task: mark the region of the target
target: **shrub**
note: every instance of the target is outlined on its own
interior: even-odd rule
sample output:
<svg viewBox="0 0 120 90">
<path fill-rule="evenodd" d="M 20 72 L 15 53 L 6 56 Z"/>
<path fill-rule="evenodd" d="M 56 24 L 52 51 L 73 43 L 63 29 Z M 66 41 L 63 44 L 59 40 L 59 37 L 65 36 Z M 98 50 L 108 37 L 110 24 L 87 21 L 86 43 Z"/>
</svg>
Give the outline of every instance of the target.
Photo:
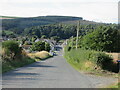
<svg viewBox="0 0 120 90">
<path fill-rule="evenodd" d="M 16 68 L 19 67 L 29 64 L 35 62 L 35 60 L 30 58 L 31 57 L 28 57 L 27 53 L 23 50 L 21 49 L 23 48 L 20 48 L 17 42 L 13 41 L 6 41 L 2 43 L 3 46 L 1 54 L 2 54 L 2 61 L 0 59 L 0 64 L 2 62 L 2 72 L 7 72 L 8 71 Z"/>
<path fill-rule="evenodd" d="M 15 58 L 20 56 L 21 54 L 21 50 L 22 50 L 19 46 L 19 44 L 15 41 L 6 41 L 2 43 L 2 48 L 3 46 L 2 51 L 3 53 L 2 57 L 3 59 L 7 58 L 5 59 L 9 58 L 9 61 L 11 58 L 11 60 L 15 59 Z"/>
<path fill-rule="evenodd" d="M 106 66 L 106 65 L 111 63 L 113 59 L 108 55 L 104 53 L 100 52 L 93 54 L 95 55 L 94 59 L 97 65 L 101 67 L 102 68 Z"/>
</svg>

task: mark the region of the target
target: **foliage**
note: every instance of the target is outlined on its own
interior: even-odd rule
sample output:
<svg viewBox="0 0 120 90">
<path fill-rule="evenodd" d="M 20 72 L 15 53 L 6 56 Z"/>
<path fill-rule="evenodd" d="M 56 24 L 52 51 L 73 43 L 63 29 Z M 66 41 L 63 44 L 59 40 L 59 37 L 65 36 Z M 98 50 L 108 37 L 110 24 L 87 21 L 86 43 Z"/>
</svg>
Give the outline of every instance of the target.
<svg viewBox="0 0 120 90">
<path fill-rule="evenodd" d="M 8 58 L 13 60 L 14 59 L 18 57 L 20 57 L 21 53 L 21 50 L 23 49 L 21 49 L 16 41 L 6 41 L 2 43 L 2 45 L 4 52 L 3 58 L 5 59 L 6 58 L 7 59 Z"/>
<path fill-rule="evenodd" d="M 21 49 L 16 41 L 6 41 L 2 43 L 2 50 L 1 54 L 2 58 L 2 72 L 7 72 L 8 71 L 16 68 L 19 67 L 29 64 L 34 62 L 36 61 L 28 57 L 25 51 Z"/>
<path fill-rule="evenodd" d="M 33 44 L 31 48 L 31 50 L 36 51 L 40 51 L 45 50 L 45 42 L 40 41 L 33 43 Z"/>
<path fill-rule="evenodd" d="M 60 37 L 56 36 L 52 36 L 51 39 L 56 41 L 57 43 L 60 39 Z"/>
<path fill-rule="evenodd" d="M 93 30 L 87 31 L 84 35 L 80 33 L 81 31 L 80 29 L 78 40 L 78 48 L 90 49 L 93 50 L 100 51 L 115 52 L 120 52 L 120 46 L 119 48 L 120 38 L 120 29 L 118 29 L 118 26 L 114 25 L 116 26 L 112 25 L 102 25 L 104 26 L 99 26 L 97 27 Z M 72 36 L 74 37 L 70 37 L 70 39 L 68 41 L 68 45 L 73 48 L 75 48 L 76 44 L 76 37 Z"/>
<path fill-rule="evenodd" d="M 33 44 L 31 48 L 32 51 L 40 51 L 45 50 L 46 51 L 50 51 L 50 44 L 46 42 L 39 41 L 34 43 Z"/>
<path fill-rule="evenodd" d="M 44 39 L 46 38 L 46 35 L 42 35 L 41 38 Z"/>
<path fill-rule="evenodd" d="M 51 48 L 50 49 L 50 44 L 46 42 L 45 43 L 45 51 L 48 51 L 49 52 Z"/>
<path fill-rule="evenodd" d="M 88 34 L 83 37 L 81 45 L 82 48 L 94 50 L 101 51 L 114 52 L 118 52 L 120 51 L 120 47 L 118 45 L 120 42 L 120 33 L 118 29 L 106 26 L 103 27 L 102 25 L 101 27 L 99 27 L 91 33 Z"/>
<path fill-rule="evenodd" d="M 7 20 L 3 20 L 2 25 L 3 23 L 2 28 L 3 26 L 3 31 L 11 31 L 16 35 L 28 36 L 31 37 L 35 35 L 36 36 L 39 38 L 42 38 L 44 34 L 46 38 L 49 38 L 57 36 L 56 40 L 66 39 L 70 38 L 72 36 L 76 37 L 76 25 L 78 24 L 70 24 L 60 23 L 63 22 L 67 22 L 65 21 L 69 22 L 73 21 L 78 22 L 75 20 L 81 20 L 82 23 L 82 19 L 83 18 L 78 17 L 74 17 L 62 16 L 45 16 L 47 17 L 42 17 L 26 18 L 20 18 Z M 84 22 L 80 27 L 81 31 L 80 29 L 79 35 L 84 35 L 90 31 L 93 31 L 96 26 L 100 25 L 98 24 L 93 24 L 91 23 L 87 24 L 83 24 L 88 21 L 83 21 Z M 5 35 L 7 34 L 3 33 L 4 36 L 7 36 Z"/>
</svg>

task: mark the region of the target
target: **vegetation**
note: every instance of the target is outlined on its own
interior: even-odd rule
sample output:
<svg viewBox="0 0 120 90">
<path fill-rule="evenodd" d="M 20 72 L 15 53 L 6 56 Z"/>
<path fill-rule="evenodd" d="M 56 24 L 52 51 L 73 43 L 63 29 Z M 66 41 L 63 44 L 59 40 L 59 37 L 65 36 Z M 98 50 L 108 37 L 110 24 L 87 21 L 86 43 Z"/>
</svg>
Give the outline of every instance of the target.
<svg viewBox="0 0 120 90">
<path fill-rule="evenodd" d="M 46 42 L 45 43 L 45 51 L 48 51 L 49 52 L 51 48 L 50 49 L 50 44 Z"/>
<path fill-rule="evenodd" d="M 108 56 L 110 55 L 107 55 L 103 52 L 91 50 L 78 49 L 76 50 L 77 49 L 72 49 L 69 51 L 68 52 L 68 47 L 66 47 L 65 50 L 65 57 L 69 63 L 77 69 L 79 70 L 90 71 L 96 71 L 100 70 L 99 71 L 103 69 L 104 70 L 106 70 L 114 72 L 118 72 L 118 68 L 119 69 L 116 63 L 115 65 L 112 60 L 112 57 Z"/>
<path fill-rule="evenodd" d="M 30 64 L 36 61 L 37 60 L 41 60 L 46 59 L 52 56 L 47 52 L 48 51 L 50 50 L 50 45 L 46 42 L 35 42 L 37 43 L 33 44 L 34 45 L 32 46 L 37 45 L 36 48 L 39 52 L 40 50 L 41 52 L 32 53 L 28 54 L 20 47 L 19 46 L 18 42 L 17 41 L 13 41 L 9 40 L 10 41 L 6 41 L 2 43 L 2 52 L 0 54 L 2 58 L 0 61 L 1 64 L 2 62 L 2 72 L 6 72 L 13 69 L 29 64 Z M 42 51 L 43 50 L 47 50 L 46 51 Z"/>
<path fill-rule="evenodd" d="M 65 49 L 65 56 L 68 62 L 77 69 L 80 70 L 91 71 L 95 71 L 100 70 L 98 71 L 106 70 L 111 72 L 115 72 L 118 73 L 119 69 L 118 63 L 114 63 L 112 57 L 104 53 L 109 52 L 120 52 L 120 46 L 119 48 L 118 43 L 120 43 L 120 31 L 117 27 L 119 26 L 109 25 L 105 25 L 101 26 L 98 26 L 93 30 L 88 31 L 82 35 L 81 32 L 78 41 L 78 47 L 77 51 L 75 48 L 76 44 L 76 37 L 72 37 L 66 42 L 68 43 Z"/>
<path fill-rule="evenodd" d="M 116 27 L 118 26 L 114 26 L 110 25 L 112 26 L 99 26 L 95 28 L 97 29 L 91 30 L 89 31 L 84 34 L 84 35 L 80 33 L 80 35 L 78 41 L 78 48 L 83 48 L 87 50 L 87 49 L 92 50 L 100 51 L 113 52 L 119 52 L 120 50 L 120 48 L 118 44 L 120 43 L 120 30 Z M 72 38 L 70 38 L 70 40 L 68 42 L 69 46 L 74 48 L 76 44 L 76 37 Z"/>
<path fill-rule="evenodd" d="M 86 24 L 88 21 L 82 20 L 82 18 L 81 17 L 77 17 L 61 16 L 41 16 L 41 17 L 25 18 L 9 19 L 9 20 L 7 19 L 6 21 L 6 19 L 2 21 L 3 34 L 1 35 L 5 36 L 9 37 L 9 36 L 6 31 L 11 31 L 12 33 L 13 31 L 12 36 L 16 37 L 14 36 L 26 36 L 24 37 L 28 36 L 29 38 L 33 38 L 30 36 L 37 36 L 39 38 L 53 38 L 59 40 L 63 39 L 67 39 L 71 37 L 72 36 L 76 36 L 76 24 L 68 24 L 68 22 L 75 21 L 73 22 L 77 22 L 77 20 L 81 20 L 81 24 L 83 22 L 84 22 L 81 27 L 82 30 L 80 32 L 81 34 L 85 34 L 87 31 L 92 30 L 98 26 L 98 25 L 102 25 L 103 24 L 89 22 L 89 24 Z M 67 21 L 67 25 L 66 23 Z"/>
<path fill-rule="evenodd" d="M 2 25 L 3 23 L 3 31 L 2 36 L 10 38 L 21 37 L 22 37 L 20 41 L 17 41 L 23 45 L 32 45 L 31 50 L 34 51 L 41 51 L 45 50 L 46 51 L 50 51 L 50 46 L 48 43 L 39 41 L 40 42 L 35 42 L 36 39 L 41 38 L 41 39 L 48 38 L 54 40 L 58 42 L 69 38 L 65 53 L 65 55 L 69 62 L 73 65 L 79 69 L 92 70 L 102 69 L 115 72 L 118 72 L 118 68 L 117 64 L 113 64 L 112 62 L 112 58 L 104 53 L 109 52 L 120 52 L 120 48 L 118 45 L 120 42 L 120 25 L 112 24 L 102 24 L 93 22 L 89 22 L 89 24 L 84 20 L 80 17 L 57 16 L 40 16 L 42 17 L 25 18 L 7 19 L 3 20 Z M 19 57 L 22 58 L 22 51 L 23 51 L 18 45 L 18 44 L 12 41 L 13 42 L 4 42 L 3 45 L 4 56 L 2 57 L 6 60 L 11 61 L 15 60 Z M 76 50 L 75 51 L 77 26 L 76 23 L 79 19 L 81 22 L 79 29 L 78 50 Z M 15 48 L 11 47 L 15 45 Z"/>
<path fill-rule="evenodd" d="M 25 66 L 23 65 L 29 64 L 34 62 L 36 61 L 27 56 L 26 52 L 23 50 L 21 49 L 23 48 L 20 48 L 17 42 L 13 41 L 6 41 L 2 43 L 2 47 L 3 46 L 1 55 L 2 57 L 2 72 L 6 72 L 12 69 L 14 69 L 18 67 Z"/>
<path fill-rule="evenodd" d="M 40 51 L 45 50 L 46 51 L 50 51 L 50 44 L 46 42 L 39 41 L 34 43 L 33 44 L 31 48 L 32 51 Z"/>
<path fill-rule="evenodd" d="M 4 18 L 8 19 L 12 19 L 19 18 L 21 17 L 17 17 L 7 16 L 0 16 L 0 18 L 1 18 L 5 19 Z"/>
<path fill-rule="evenodd" d="M 29 53 L 28 56 L 36 60 L 37 61 L 43 60 L 48 58 L 52 56 L 46 51 L 41 51 L 39 52 L 33 53 Z"/>
<path fill-rule="evenodd" d="M 115 88 L 113 89 L 118 88 L 120 87 L 120 82 L 118 83 L 116 83 L 108 86 L 105 88 L 110 88 L 112 89 Z"/>
<path fill-rule="evenodd" d="M 80 17 L 76 17 L 62 16 L 41 16 L 39 17 L 26 18 L 22 18 L 10 19 L 4 19 L 2 20 L 2 24 L 3 30 L 12 30 L 18 34 L 20 34 L 25 28 L 35 26 L 44 25 L 57 23 L 65 21 L 71 21 L 78 20 L 82 20 L 82 18 Z"/>
<path fill-rule="evenodd" d="M 9 61 L 3 60 L 2 63 L 2 73 L 12 70 L 16 68 L 21 67 L 25 65 L 30 64 L 34 62 L 35 62 L 35 60 L 28 57 L 24 57 L 24 58 L 21 59 L 23 60 L 15 60 Z"/>
<path fill-rule="evenodd" d="M 94 31 L 95 32 L 90 33 L 83 37 L 82 42 L 82 47 L 86 49 L 90 49 L 99 51 L 114 52 L 119 52 L 120 50 L 120 46 L 119 48 L 118 43 L 120 43 L 120 33 L 118 29 L 117 28 L 105 27 L 100 27 L 98 28 Z"/>
<path fill-rule="evenodd" d="M 1 57 L 5 60 L 9 59 L 10 60 L 17 59 L 15 58 L 20 58 L 21 57 L 22 49 L 20 48 L 18 43 L 14 41 L 6 41 L 2 43 L 3 51 L 3 57 Z"/>
</svg>

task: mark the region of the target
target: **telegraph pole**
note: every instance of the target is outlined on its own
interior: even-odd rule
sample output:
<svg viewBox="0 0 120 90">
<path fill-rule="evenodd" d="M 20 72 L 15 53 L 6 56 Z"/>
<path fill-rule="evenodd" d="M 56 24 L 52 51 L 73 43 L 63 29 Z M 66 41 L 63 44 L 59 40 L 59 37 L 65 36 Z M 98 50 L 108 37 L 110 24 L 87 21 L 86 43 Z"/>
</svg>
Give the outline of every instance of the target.
<svg viewBox="0 0 120 90">
<path fill-rule="evenodd" d="M 78 47 L 78 39 L 79 31 L 80 21 L 78 21 L 77 28 L 77 32 L 76 43 L 76 51 Z"/>
</svg>

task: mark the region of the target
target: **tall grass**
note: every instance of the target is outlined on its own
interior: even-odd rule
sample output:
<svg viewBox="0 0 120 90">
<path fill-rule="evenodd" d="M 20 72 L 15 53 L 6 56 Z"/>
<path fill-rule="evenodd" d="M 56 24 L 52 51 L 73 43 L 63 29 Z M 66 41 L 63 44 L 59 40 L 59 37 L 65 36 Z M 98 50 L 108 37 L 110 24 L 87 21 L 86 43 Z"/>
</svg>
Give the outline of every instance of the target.
<svg viewBox="0 0 120 90">
<path fill-rule="evenodd" d="M 48 58 L 52 56 L 48 53 L 50 52 L 45 51 L 41 51 L 39 52 L 33 53 L 29 53 L 28 56 L 34 59 L 39 60 L 43 60 Z"/>
</svg>

